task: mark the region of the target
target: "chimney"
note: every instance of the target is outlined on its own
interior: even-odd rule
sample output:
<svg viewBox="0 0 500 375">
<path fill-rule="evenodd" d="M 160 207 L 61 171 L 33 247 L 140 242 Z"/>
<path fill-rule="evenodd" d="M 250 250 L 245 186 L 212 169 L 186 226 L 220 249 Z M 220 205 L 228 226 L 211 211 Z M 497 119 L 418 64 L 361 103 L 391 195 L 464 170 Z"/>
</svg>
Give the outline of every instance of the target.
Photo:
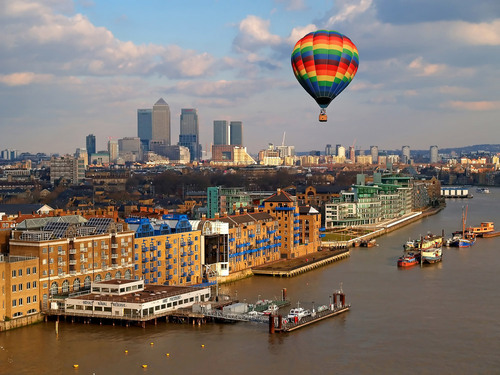
<svg viewBox="0 0 500 375">
<path fill-rule="evenodd" d="M 278 196 L 281 192 L 281 190 L 279 187 L 277 190 L 277 194 Z"/>
<path fill-rule="evenodd" d="M 219 218 L 219 213 L 217 212 L 218 213 L 214 213 L 214 218 L 217 219 Z"/>
</svg>

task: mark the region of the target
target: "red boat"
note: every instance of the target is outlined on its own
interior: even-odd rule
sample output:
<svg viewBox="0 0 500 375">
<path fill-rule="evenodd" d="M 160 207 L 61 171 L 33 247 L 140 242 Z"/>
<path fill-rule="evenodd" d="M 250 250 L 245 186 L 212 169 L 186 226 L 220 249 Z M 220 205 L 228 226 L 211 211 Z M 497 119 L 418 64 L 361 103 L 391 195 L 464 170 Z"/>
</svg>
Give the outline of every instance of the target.
<svg viewBox="0 0 500 375">
<path fill-rule="evenodd" d="M 398 259 L 397 264 L 398 267 L 408 267 L 413 266 L 417 264 L 419 264 L 419 260 L 417 258 L 414 253 L 409 253 L 405 254 Z"/>
</svg>

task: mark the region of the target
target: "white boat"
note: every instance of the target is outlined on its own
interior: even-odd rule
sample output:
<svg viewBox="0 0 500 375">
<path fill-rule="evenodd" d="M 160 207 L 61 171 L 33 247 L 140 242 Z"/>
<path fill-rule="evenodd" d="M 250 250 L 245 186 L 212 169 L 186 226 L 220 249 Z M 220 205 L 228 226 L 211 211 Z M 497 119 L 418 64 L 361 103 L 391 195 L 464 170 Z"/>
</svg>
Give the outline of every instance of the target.
<svg viewBox="0 0 500 375">
<path fill-rule="evenodd" d="M 475 190 L 479 193 L 488 194 L 490 193 L 490 190 L 487 188 L 478 188 Z"/>
<path fill-rule="evenodd" d="M 297 322 L 304 317 L 312 315 L 310 314 L 312 313 L 308 310 L 304 309 L 300 307 L 295 308 L 291 309 L 287 317 L 290 321 L 294 322 L 296 317 L 297 318 Z"/>
</svg>

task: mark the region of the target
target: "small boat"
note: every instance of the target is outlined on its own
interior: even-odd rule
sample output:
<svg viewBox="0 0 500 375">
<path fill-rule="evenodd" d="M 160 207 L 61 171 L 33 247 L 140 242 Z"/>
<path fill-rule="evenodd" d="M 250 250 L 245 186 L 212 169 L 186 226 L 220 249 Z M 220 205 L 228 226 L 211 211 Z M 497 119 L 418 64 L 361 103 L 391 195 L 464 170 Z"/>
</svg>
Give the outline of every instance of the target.
<svg viewBox="0 0 500 375">
<path fill-rule="evenodd" d="M 402 256 L 398 259 L 397 264 L 398 267 L 410 267 L 419 264 L 419 260 L 416 254 L 412 252 L 407 252 Z"/>
<path fill-rule="evenodd" d="M 263 314 L 266 315 L 271 315 L 275 313 L 279 310 L 279 308 L 276 304 L 272 303 L 274 304 L 270 304 L 264 312 L 263 310 Z"/>
<path fill-rule="evenodd" d="M 438 248 L 429 249 L 423 250 L 421 252 L 421 262 L 424 263 L 428 263 L 430 264 L 440 262 L 442 259 L 442 248 L 440 247 Z"/>
<path fill-rule="evenodd" d="M 370 239 L 372 240 L 361 240 L 359 246 L 362 247 L 366 247 L 368 248 L 376 246 L 377 244 L 375 239 Z"/>
<path fill-rule="evenodd" d="M 467 247 L 471 247 L 475 243 L 476 239 L 476 234 L 465 229 L 468 207 L 467 205 L 464 212 L 462 209 L 462 231 L 456 232 L 453 233 L 453 236 L 447 243 L 448 246 L 463 248 Z"/>
<path fill-rule="evenodd" d="M 485 194 L 489 194 L 490 192 L 491 191 L 487 188 L 478 188 L 477 187 L 476 192 Z"/>
<path fill-rule="evenodd" d="M 411 240 L 407 241 L 403 246 L 405 251 L 409 251 L 413 250 L 418 251 L 435 248 L 440 248 L 443 243 L 443 238 L 444 234 L 440 236 L 429 233 L 425 236 L 413 241 Z"/>
</svg>

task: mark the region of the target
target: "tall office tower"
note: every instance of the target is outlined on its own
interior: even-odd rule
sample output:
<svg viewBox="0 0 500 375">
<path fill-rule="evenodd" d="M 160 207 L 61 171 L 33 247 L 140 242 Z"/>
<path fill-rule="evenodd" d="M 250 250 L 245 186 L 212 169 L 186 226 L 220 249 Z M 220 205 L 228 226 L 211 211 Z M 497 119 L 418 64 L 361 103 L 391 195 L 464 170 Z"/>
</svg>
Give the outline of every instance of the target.
<svg viewBox="0 0 500 375">
<path fill-rule="evenodd" d="M 378 146 L 370 146 L 370 152 L 372 159 L 372 164 L 378 164 Z"/>
<path fill-rule="evenodd" d="M 325 155 L 327 156 L 332 155 L 332 151 L 333 152 L 331 144 L 327 144 L 325 148 Z"/>
<path fill-rule="evenodd" d="M 108 141 L 108 145 L 109 161 L 113 163 L 117 161 L 119 154 L 119 145 L 117 140 L 110 140 Z"/>
<path fill-rule="evenodd" d="M 337 144 L 335 147 L 335 154 L 336 156 L 340 156 L 339 154 L 339 150 L 342 146 L 341 144 Z M 344 148 L 344 152 L 345 154 L 345 150 Z M 342 155 L 345 156 L 345 155 L 346 154 Z"/>
<path fill-rule="evenodd" d="M 355 163 L 355 147 L 353 146 L 349 146 L 349 158 L 351 161 L 351 162 Z"/>
<path fill-rule="evenodd" d="M 179 146 L 183 146 L 188 148 L 190 153 L 190 161 L 199 160 L 201 157 L 201 146 L 199 143 L 199 126 L 198 117 L 196 109 L 181 109 L 180 122 Z"/>
<path fill-rule="evenodd" d="M 215 120 L 214 122 L 213 135 L 213 145 L 228 145 L 228 124 L 226 120 Z"/>
<path fill-rule="evenodd" d="M 346 152 L 344 151 L 346 151 L 344 147 L 340 145 L 337 145 L 336 148 L 336 153 L 337 157 L 341 157 L 345 158 L 346 154 Z"/>
<path fill-rule="evenodd" d="M 171 145 L 171 141 L 170 134 L 171 136 L 170 121 L 170 110 L 168 104 L 161 97 L 154 105 L 152 111 L 152 140 L 164 140 L 166 145 Z"/>
<path fill-rule="evenodd" d="M 93 154 L 96 153 L 96 137 L 92 134 L 91 134 L 86 137 L 86 147 L 88 155 L 88 161 L 90 162 L 92 153 Z"/>
<path fill-rule="evenodd" d="M 231 121 L 229 126 L 230 132 L 230 145 L 239 146 L 243 146 L 243 126 L 241 121 Z"/>
<path fill-rule="evenodd" d="M 430 146 L 430 163 L 437 163 L 438 161 L 438 146 L 436 145 L 432 145 L 434 146 Z"/>
<path fill-rule="evenodd" d="M 152 115 L 153 109 L 137 109 L 137 131 L 138 136 L 141 140 L 141 144 L 142 144 L 145 151 L 149 151 L 149 142 L 152 138 Z"/>
<path fill-rule="evenodd" d="M 402 146 L 402 163 L 407 164 L 410 162 L 410 146 L 404 145 L 406 146 Z"/>
</svg>

